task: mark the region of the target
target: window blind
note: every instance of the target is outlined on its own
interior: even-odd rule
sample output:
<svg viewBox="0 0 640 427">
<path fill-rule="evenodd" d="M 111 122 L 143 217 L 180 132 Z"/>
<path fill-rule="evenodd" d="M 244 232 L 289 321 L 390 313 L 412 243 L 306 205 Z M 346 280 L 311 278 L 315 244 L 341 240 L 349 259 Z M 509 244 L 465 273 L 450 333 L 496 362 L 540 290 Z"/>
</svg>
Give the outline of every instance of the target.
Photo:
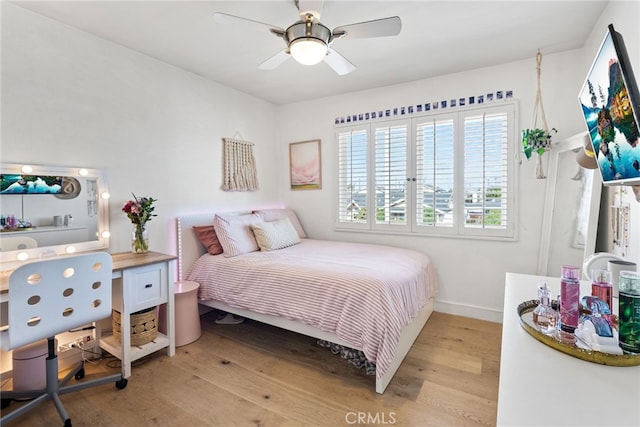
<svg viewBox="0 0 640 427">
<path fill-rule="evenodd" d="M 390 120 L 382 120 L 348 127 L 338 126 L 339 165 L 338 228 L 407 233 L 493 238 L 515 238 L 515 164 L 514 131 L 516 120 L 516 107 L 512 102 L 501 105 L 471 107 L 454 112 L 428 113 Z"/>
<path fill-rule="evenodd" d="M 366 129 L 357 129 L 355 130 L 342 131 L 338 133 L 339 167 L 339 189 L 338 210 L 339 222 L 348 223 L 367 223 L 368 189 L 368 173 L 367 169 L 368 153 L 368 134 Z"/>
<path fill-rule="evenodd" d="M 507 224 L 508 204 L 507 148 L 508 140 L 507 113 L 502 113 L 472 115 L 464 117 L 464 228 L 490 228 L 505 229 Z"/>
<path fill-rule="evenodd" d="M 453 213 L 454 203 L 453 199 L 454 185 L 454 160 L 455 124 L 453 119 L 449 118 L 443 119 L 433 118 L 419 122 L 416 126 L 416 138 L 417 154 L 416 159 L 417 183 L 415 196 L 417 201 L 415 215 L 417 227 L 451 227 L 453 223 Z"/>
<path fill-rule="evenodd" d="M 407 166 L 408 138 L 408 125 L 397 125 L 395 126 L 376 126 L 375 131 L 375 198 L 374 202 L 376 215 L 375 224 L 388 224 L 403 225 L 408 224 L 406 192 L 408 175 Z"/>
</svg>

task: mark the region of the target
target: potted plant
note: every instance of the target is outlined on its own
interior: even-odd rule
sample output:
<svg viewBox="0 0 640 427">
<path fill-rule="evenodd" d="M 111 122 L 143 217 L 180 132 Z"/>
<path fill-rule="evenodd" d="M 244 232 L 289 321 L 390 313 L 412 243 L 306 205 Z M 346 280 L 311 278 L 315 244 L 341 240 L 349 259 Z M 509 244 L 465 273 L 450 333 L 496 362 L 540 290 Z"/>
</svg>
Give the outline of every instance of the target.
<svg viewBox="0 0 640 427">
<path fill-rule="evenodd" d="M 550 132 L 545 129 L 535 128 L 531 129 L 526 129 L 522 131 L 522 143 L 525 156 L 529 159 L 534 151 L 538 154 L 536 165 L 536 179 L 544 179 L 546 176 L 543 170 L 542 161 L 542 155 L 551 148 L 551 131 L 557 134 L 557 130 L 553 127 Z"/>
<path fill-rule="evenodd" d="M 552 139 L 551 131 L 557 134 L 557 130 L 553 127 L 550 132 L 544 129 L 537 128 L 533 129 L 526 129 L 522 131 L 522 143 L 525 156 L 529 159 L 534 151 L 541 157 L 547 150 L 551 148 L 551 137 Z"/>
</svg>

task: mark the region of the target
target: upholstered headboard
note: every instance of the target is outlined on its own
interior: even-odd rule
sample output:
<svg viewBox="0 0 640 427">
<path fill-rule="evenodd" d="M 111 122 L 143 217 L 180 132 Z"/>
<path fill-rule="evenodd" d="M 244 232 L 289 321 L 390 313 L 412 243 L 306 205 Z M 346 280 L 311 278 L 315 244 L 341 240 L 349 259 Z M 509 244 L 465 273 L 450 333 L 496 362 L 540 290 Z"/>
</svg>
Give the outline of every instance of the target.
<svg viewBox="0 0 640 427">
<path fill-rule="evenodd" d="M 183 280 L 186 273 L 193 263 L 202 255 L 207 251 L 197 239 L 192 227 L 195 226 L 212 225 L 215 213 L 207 213 L 195 215 L 178 217 L 176 220 L 177 234 L 177 252 L 178 256 L 177 267 L 177 274 L 178 280 Z"/>
</svg>

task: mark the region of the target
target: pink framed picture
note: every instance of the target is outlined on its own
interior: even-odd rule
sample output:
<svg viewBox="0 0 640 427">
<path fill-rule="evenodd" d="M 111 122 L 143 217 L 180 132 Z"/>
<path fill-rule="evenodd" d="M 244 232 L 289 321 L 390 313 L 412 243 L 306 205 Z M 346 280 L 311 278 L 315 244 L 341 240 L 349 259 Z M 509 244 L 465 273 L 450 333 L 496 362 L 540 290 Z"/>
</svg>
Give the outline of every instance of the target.
<svg viewBox="0 0 640 427">
<path fill-rule="evenodd" d="M 290 186 L 291 190 L 298 190 L 321 189 L 321 140 L 311 140 L 309 141 L 297 142 L 289 144 L 290 176 Z"/>
</svg>

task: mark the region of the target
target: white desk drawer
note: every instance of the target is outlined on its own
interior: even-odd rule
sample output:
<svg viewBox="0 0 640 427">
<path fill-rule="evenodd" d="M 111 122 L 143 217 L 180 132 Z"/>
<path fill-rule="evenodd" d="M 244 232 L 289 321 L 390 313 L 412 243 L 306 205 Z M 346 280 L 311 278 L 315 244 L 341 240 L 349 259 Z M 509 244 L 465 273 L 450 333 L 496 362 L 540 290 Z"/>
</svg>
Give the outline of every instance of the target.
<svg viewBox="0 0 640 427">
<path fill-rule="evenodd" d="M 167 290 L 165 265 L 160 265 L 156 264 L 127 270 L 123 273 L 130 279 L 123 281 L 128 284 L 126 291 L 130 298 L 131 303 L 130 312 L 136 312 L 143 309 L 165 303 L 167 302 Z"/>
</svg>

